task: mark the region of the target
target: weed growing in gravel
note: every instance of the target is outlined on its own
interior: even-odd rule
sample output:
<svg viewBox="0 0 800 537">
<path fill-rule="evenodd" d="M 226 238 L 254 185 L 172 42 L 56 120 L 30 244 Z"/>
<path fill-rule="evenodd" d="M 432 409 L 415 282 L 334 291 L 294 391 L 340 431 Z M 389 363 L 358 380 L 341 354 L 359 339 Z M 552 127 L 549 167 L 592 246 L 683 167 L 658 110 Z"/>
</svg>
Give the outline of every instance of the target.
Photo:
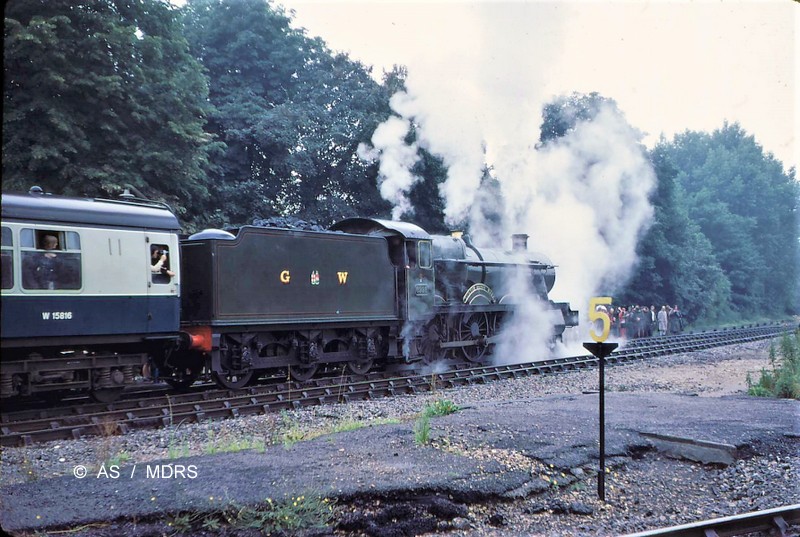
<svg viewBox="0 0 800 537">
<path fill-rule="evenodd" d="M 106 462 L 106 466 L 121 466 L 127 462 L 131 459 L 131 455 L 124 451 L 122 451 L 110 457 Z"/>
<path fill-rule="evenodd" d="M 456 404 L 449 400 L 442 399 L 439 399 L 427 404 L 415 422 L 414 427 L 415 443 L 418 445 L 424 445 L 430 442 L 430 420 L 432 417 L 443 416 L 457 412 L 460 408 Z"/>
<path fill-rule="evenodd" d="M 220 511 L 209 513 L 181 512 L 169 518 L 168 524 L 172 535 L 194 534 L 199 530 L 216 531 L 228 526 L 233 530 L 254 530 L 266 535 L 291 533 L 312 528 L 323 528 L 329 524 L 334 514 L 334 504 L 328 499 L 315 496 L 300 495 L 277 500 L 267 498 L 264 503 L 252 506 L 239 504 L 232 501 Z"/>
<path fill-rule="evenodd" d="M 172 459 L 188 457 L 190 453 L 188 442 L 184 439 L 181 443 L 176 437 L 176 434 L 178 427 L 174 427 L 170 426 L 170 436 L 168 444 L 168 457 Z"/>
<path fill-rule="evenodd" d="M 800 330 L 796 330 L 792 335 L 787 334 L 783 336 L 778 347 L 773 343 L 770 347 L 769 355 L 772 370 L 762 369 L 758 381 L 754 383 L 749 373 L 746 379 L 749 395 L 765 397 L 776 397 L 800 399 Z"/>
<path fill-rule="evenodd" d="M 266 444 L 263 439 L 251 438 L 230 438 L 226 437 L 220 438 L 215 437 L 212 439 L 213 433 L 209 432 L 210 442 L 204 446 L 204 453 L 211 455 L 221 453 L 229 453 L 248 450 L 256 450 L 262 453 L 266 450 Z"/>
<path fill-rule="evenodd" d="M 429 417 L 442 416 L 452 414 L 460 410 L 460 407 L 451 401 L 443 399 L 437 399 L 431 403 L 427 404 L 422 413 L 424 415 Z"/>
<path fill-rule="evenodd" d="M 433 372 L 430 379 L 429 383 L 430 387 L 430 392 L 434 394 L 436 393 L 437 389 L 437 373 Z"/>
<path fill-rule="evenodd" d="M 26 480 L 32 482 L 38 480 L 39 476 L 34 467 L 31 461 L 26 457 L 24 457 L 22 465 L 22 471 L 24 472 Z"/>
<path fill-rule="evenodd" d="M 112 446 L 114 442 L 114 436 L 116 436 L 119 430 L 119 425 L 114 419 L 106 418 L 99 422 L 96 426 L 97 433 L 102 439 L 98 452 L 97 464 L 101 465 L 113 458 L 112 457 Z"/>
<path fill-rule="evenodd" d="M 422 414 L 415 422 L 414 427 L 415 443 L 418 445 L 426 445 L 430 440 L 430 415 Z"/>
<path fill-rule="evenodd" d="M 311 430 L 305 430 L 285 416 L 284 419 L 284 424 L 287 428 L 280 439 L 286 449 L 291 448 L 296 442 L 311 440 L 326 435 L 351 431 L 363 428 L 377 425 L 396 424 L 400 423 L 400 420 L 392 418 L 380 418 L 369 420 L 357 421 L 350 419 L 344 419 L 336 422 L 328 426 Z"/>
</svg>

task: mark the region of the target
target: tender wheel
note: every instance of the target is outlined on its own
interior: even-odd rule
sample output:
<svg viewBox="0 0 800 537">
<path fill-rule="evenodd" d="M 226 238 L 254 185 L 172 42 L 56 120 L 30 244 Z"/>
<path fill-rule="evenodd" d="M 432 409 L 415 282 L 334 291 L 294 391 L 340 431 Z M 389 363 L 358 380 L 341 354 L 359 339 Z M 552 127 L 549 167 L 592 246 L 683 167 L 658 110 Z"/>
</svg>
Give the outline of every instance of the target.
<svg viewBox="0 0 800 537">
<path fill-rule="evenodd" d="M 352 373 L 358 375 L 366 375 L 372 367 L 374 365 L 373 360 L 367 360 L 363 361 L 353 361 L 347 362 L 347 369 Z"/>
<path fill-rule="evenodd" d="M 288 369 L 290 375 L 294 380 L 302 382 L 310 380 L 316 373 L 318 368 L 318 364 L 312 364 L 303 366 L 299 365 L 290 365 Z"/>
<path fill-rule="evenodd" d="M 463 314 L 458 329 L 458 341 L 478 340 L 489 336 L 490 322 L 487 313 L 477 312 Z M 461 351 L 465 359 L 472 362 L 477 362 L 485 355 L 488 347 L 485 343 L 480 342 L 477 344 L 461 347 Z"/>
<path fill-rule="evenodd" d="M 240 389 L 244 387 L 249 383 L 253 376 L 253 371 L 251 370 L 241 374 L 223 374 L 216 372 L 212 372 L 212 377 L 215 383 L 221 387 L 234 390 Z"/>
<path fill-rule="evenodd" d="M 178 391 L 185 391 L 189 389 L 199 376 L 199 369 L 185 368 L 186 369 L 179 370 L 174 373 L 172 377 L 165 379 L 168 384 Z"/>
</svg>

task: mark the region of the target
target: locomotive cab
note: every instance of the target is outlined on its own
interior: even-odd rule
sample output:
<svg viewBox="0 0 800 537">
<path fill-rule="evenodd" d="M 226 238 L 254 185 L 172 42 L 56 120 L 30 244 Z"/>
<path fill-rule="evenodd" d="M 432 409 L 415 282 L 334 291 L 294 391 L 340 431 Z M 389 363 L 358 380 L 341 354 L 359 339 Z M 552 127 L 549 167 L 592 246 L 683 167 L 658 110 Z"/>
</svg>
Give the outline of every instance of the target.
<svg viewBox="0 0 800 537">
<path fill-rule="evenodd" d="M 348 218 L 332 226 L 331 230 L 357 234 L 384 236 L 387 240 L 390 261 L 395 268 L 398 304 L 401 318 L 410 321 L 428 321 L 432 317 L 434 305 L 435 287 L 432 240 L 429 234 L 414 224 L 376 219 Z"/>
</svg>

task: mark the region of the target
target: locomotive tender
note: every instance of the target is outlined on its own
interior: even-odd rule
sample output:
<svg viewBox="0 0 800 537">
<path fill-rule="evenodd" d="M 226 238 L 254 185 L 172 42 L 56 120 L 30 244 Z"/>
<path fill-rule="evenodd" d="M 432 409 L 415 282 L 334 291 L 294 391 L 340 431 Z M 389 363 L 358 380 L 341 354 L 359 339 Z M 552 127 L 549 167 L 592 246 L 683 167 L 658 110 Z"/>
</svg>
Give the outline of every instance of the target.
<svg viewBox="0 0 800 537">
<path fill-rule="evenodd" d="M 341 363 L 356 375 L 388 362 L 433 361 L 452 355 L 479 362 L 498 339 L 501 326 L 515 310 L 510 272 L 521 270 L 552 315 L 553 339 L 579 320 L 568 304 L 547 300 L 555 280 L 554 266 L 543 257 L 526 251 L 523 241 L 512 253 L 476 248 L 460 237 L 432 236 L 414 224 L 366 218 L 347 218 L 323 232 L 245 226 L 235 231 L 207 230 L 179 242 L 179 223 L 168 207 L 146 202 L 74 199 L 55 196 L 4 194 L 2 202 L 2 361 L 0 371 L 0 393 L 3 397 L 69 389 L 88 389 L 99 399 L 111 399 L 141 371 L 183 388 L 207 372 L 219 385 L 234 389 L 245 386 L 263 372 L 285 367 L 295 380 L 309 380 L 320 368 Z M 60 269 L 53 282 L 43 283 L 29 274 L 47 255 L 58 258 Z M 153 271 L 152 261 L 167 253 L 173 276 Z M 46 248 L 47 236 L 58 238 L 58 249 Z"/>
</svg>

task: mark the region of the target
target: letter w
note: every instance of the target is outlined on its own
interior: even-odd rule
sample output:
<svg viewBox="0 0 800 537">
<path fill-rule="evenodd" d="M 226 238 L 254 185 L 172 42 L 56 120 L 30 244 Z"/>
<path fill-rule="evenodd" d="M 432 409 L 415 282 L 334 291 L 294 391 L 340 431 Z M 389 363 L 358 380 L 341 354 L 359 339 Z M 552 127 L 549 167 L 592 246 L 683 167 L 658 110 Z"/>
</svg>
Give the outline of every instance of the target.
<svg viewBox="0 0 800 537">
<path fill-rule="evenodd" d="M 49 320 L 50 316 L 50 312 L 42 312 L 42 316 L 43 320 Z"/>
<path fill-rule="evenodd" d="M 338 280 L 340 285 L 342 285 L 346 284 L 347 279 L 348 275 L 348 272 L 339 272 L 337 273 L 338 277 Z"/>
</svg>

